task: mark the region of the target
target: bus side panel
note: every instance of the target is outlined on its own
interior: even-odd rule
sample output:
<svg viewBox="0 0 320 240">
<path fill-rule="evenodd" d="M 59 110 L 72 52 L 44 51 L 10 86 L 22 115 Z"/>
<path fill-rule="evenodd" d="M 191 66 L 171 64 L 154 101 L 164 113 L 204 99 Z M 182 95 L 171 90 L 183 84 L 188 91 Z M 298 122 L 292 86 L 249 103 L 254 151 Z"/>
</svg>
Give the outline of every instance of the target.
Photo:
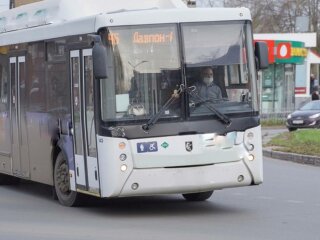
<svg viewBox="0 0 320 240">
<path fill-rule="evenodd" d="M 30 162 L 31 180 L 34 181 L 43 183 L 53 185 L 53 169 L 51 157 L 52 147 L 51 142 L 52 136 L 51 136 L 49 127 L 52 120 L 50 122 L 50 117 L 48 114 L 44 113 L 29 112 L 27 114 L 29 145 Z"/>
</svg>

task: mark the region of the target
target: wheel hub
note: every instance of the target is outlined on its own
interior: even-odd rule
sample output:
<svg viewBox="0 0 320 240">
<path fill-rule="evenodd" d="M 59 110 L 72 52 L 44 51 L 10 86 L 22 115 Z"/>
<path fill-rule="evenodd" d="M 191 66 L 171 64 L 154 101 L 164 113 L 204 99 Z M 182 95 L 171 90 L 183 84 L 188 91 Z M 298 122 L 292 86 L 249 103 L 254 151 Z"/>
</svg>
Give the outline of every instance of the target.
<svg viewBox="0 0 320 240">
<path fill-rule="evenodd" d="M 66 163 L 62 163 L 59 167 L 57 173 L 57 184 L 59 188 L 62 193 L 67 194 L 70 190 L 70 182 L 68 174 L 68 168 Z"/>
</svg>

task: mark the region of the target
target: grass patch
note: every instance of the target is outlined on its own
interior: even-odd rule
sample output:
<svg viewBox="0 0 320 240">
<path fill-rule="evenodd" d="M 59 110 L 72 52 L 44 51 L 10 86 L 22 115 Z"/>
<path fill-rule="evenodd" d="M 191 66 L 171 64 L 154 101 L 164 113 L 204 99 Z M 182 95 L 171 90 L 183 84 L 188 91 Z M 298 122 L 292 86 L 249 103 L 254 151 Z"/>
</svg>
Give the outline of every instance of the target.
<svg viewBox="0 0 320 240">
<path fill-rule="evenodd" d="M 268 127 L 273 126 L 271 127 L 278 126 L 285 126 L 285 124 L 286 120 L 282 119 L 279 119 L 275 118 L 273 119 L 261 119 L 261 126 L 264 127 Z"/>
<path fill-rule="evenodd" d="M 292 132 L 283 133 L 273 138 L 268 142 L 267 146 L 272 146 L 274 150 L 278 150 L 286 152 L 308 155 L 313 155 L 320 156 L 320 130 L 316 129 L 300 130 Z"/>
</svg>

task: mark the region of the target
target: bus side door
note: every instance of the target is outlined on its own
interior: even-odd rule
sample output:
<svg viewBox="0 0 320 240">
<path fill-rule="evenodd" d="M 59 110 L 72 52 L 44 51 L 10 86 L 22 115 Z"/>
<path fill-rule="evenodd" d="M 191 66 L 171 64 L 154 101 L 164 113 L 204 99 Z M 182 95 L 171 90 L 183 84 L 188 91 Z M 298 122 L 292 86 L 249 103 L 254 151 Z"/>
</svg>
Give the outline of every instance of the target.
<svg viewBox="0 0 320 240">
<path fill-rule="evenodd" d="M 11 127 L 10 129 L 11 124 L 10 120 L 9 87 L 9 62 L 6 54 L 2 54 L 0 49 L 0 172 L 4 172 L 12 175 L 11 162 Z"/>
<path fill-rule="evenodd" d="M 96 139 L 94 115 L 93 88 L 92 49 L 83 49 L 81 50 L 76 50 L 70 51 L 70 66 L 72 90 L 72 116 L 73 136 L 75 160 L 75 164 L 76 186 L 77 190 L 88 192 L 96 195 L 100 195 L 100 191 L 99 176 L 97 156 Z"/>
<path fill-rule="evenodd" d="M 29 178 L 30 170 L 28 142 L 26 118 L 26 65 L 25 56 L 18 56 L 14 57 L 10 57 L 10 114 L 11 124 L 12 146 L 12 167 L 13 175 L 25 178 Z"/>
</svg>

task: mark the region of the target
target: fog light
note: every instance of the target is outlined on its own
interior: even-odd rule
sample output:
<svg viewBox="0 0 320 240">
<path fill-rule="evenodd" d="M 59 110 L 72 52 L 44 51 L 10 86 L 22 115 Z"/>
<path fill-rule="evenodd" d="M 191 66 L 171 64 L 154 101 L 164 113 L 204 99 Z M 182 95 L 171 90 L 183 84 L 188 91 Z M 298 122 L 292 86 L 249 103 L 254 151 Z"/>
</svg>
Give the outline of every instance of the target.
<svg viewBox="0 0 320 240">
<path fill-rule="evenodd" d="M 139 184 L 137 183 L 133 183 L 132 186 L 131 186 L 133 190 L 137 190 L 139 186 Z"/>
<path fill-rule="evenodd" d="M 125 164 L 121 165 L 121 169 L 120 167 L 121 171 L 125 172 L 127 169 L 127 165 L 126 166 Z"/>
<path fill-rule="evenodd" d="M 121 154 L 119 158 L 120 158 L 121 161 L 125 161 L 127 159 L 127 155 L 125 154 Z"/>
<path fill-rule="evenodd" d="M 250 154 L 248 157 L 249 162 L 250 161 L 253 161 L 255 157 L 253 156 L 255 155 Z"/>
<path fill-rule="evenodd" d="M 239 175 L 238 178 L 238 182 L 242 182 L 244 180 L 244 176 L 243 175 Z"/>
</svg>

